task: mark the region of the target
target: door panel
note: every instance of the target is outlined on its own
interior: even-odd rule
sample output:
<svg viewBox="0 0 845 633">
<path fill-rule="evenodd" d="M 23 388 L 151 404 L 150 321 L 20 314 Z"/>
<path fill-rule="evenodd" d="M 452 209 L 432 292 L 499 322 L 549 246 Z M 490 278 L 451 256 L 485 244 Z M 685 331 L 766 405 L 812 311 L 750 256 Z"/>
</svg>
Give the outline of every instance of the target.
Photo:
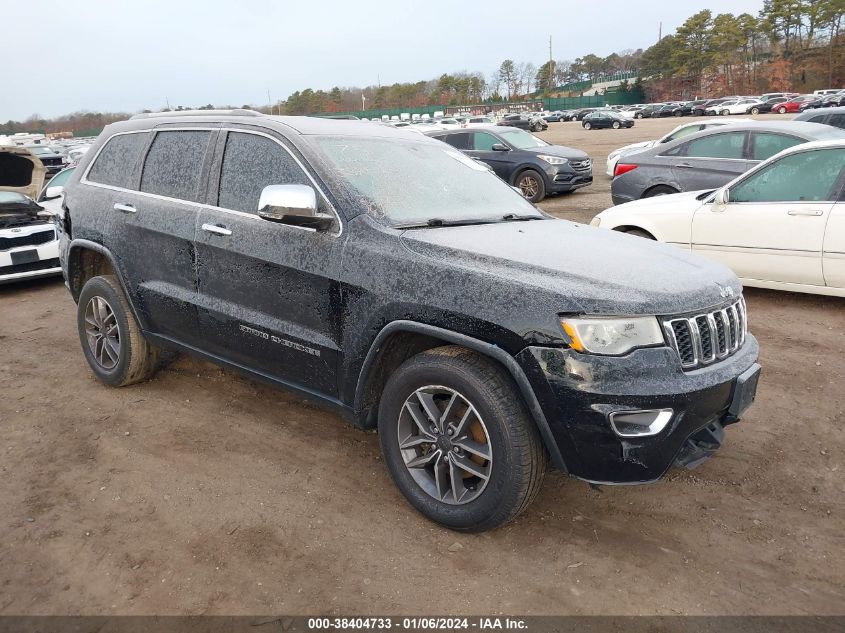
<svg viewBox="0 0 845 633">
<path fill-rule="evenodd" d="M 316 232 L 266 221 L 257 217 L 206 208 L 199 213 L 197 236 L 199 292 L 199 316 L 206 350 L 234 363 L 296 385 L 306 386 L 325 394 L 336 395 L 336 377 L 339 349 L 340 286 L 337 282 L 341 240 L 326 232 Z M 202 228 L 208 225 L 221 227 L 231 235 L 221 235 Z"/>
<path fill-rule="evenodd" d="M 824 285 L 820 256 L 826 219 L 832 204 L 776 203 L 741 203 L 722 205 L 711 203 L 701 207 L 694 216 L 692 232 L 693 250 L 721 262 L 732 269 L 739 277 L 782 282 Z"/>
<path fill-rule="evenodd" d="M 825 280 L 827 286 L 845 289 L 845 202 L 839 202 L 833 206 L 826 229 L 824 243 L 823 268 Z"/>
<path fill-rule="evenodd" d="M 770 281 L 824 286 L 822 255 L 825 232 L 838 190 L 838 183 L 845 164 L 845 150 L 837 147 L 795 152 L 779 158 L 731 186 L 728 205 L 712 203 L 701 208 L 694 216 L 692 233 L 693 249 L 719 260 L 731 267 L 739 276 Z"/>
<path fill-rule="evenodd" d="M 257 215 L 259 197 L 264 186 L 283 184 L 314 184 L 295 157 L 273 137 L 242 131 L 229 131 L 219 144 L 213 171 L 217 180 L 211 202 L 223 208 L 205 208 L 199 214 L 196 233 L 199 318 L 207 350 L 229 361 L 291 384 L 336 396 L 341 314 L 339 272 L 342 239 L 337 236 L 339 225 L 330 231 L 315 231 L 261 219 Z M 326 200 L 319 196 L 325 211 L 331 213 Z"/>
<path fill-rule="evenodd" d="M 124 277 L 145 329 L 190 345 L 197 344 L 199 337 L 196 309 L 196 287 L 194 237 L 200 193 L 203 189 L 216 131 L 205 130 L 181 131 L 159 131 L 138 158 L 144 163 L 140 175 L 127 180 L 108 192 L 108 206 L 104 211 L 104 246 L 114 250 L 124 269 Z M 172 187 L 163 193 L 185 196 L 180 200 L 158 193 L 160 187 Z M 90 176 L 99 177 L 93 167 Z M 139 180 L 141 192 L 135 190 Z"/>
</svg>

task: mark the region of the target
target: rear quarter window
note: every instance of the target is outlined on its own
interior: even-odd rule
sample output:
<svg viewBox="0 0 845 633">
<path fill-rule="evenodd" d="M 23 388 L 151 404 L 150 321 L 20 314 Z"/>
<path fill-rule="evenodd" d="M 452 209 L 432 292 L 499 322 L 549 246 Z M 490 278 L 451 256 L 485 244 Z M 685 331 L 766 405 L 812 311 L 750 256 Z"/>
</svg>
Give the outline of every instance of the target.
<svg viewBox="0 0 845 633">
<path fill-rule="evenodd" d="M 111 137 L 100 152 L 87 175 L 87 180 L 96 183 L 133 190 L 136 170 L 140 154 L 148 139 L 148 132 L 118 134 Z"/>
</svg>

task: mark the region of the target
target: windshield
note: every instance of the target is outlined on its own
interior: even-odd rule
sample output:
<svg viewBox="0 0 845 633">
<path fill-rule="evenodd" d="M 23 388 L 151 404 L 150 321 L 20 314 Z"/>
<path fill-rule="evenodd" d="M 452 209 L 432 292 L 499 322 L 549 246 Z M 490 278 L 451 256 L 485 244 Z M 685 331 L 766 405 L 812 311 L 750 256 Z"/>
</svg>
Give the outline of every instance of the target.
<svg viewBox="0 0 845 633">
<path fill-rule="evenodd" d="M 316 137 L 316 144 L 338 175 L 361 195 L 363 204 L 371 215 L 385 219 L 394 226 L 424 225 L 433 220 L 445 222 L 500 221 L 506 216 L 517 218 L 543 218 L 536 208 L 483 165 L 444 144 L 382 138 Z"/>
<path fill-rule="evenodd" d="M 548 146 L 549 144 L 523 130 L 517 129 L 499 132 L 500 137 L 517 149 L 529 149 Z"/>
</svg>

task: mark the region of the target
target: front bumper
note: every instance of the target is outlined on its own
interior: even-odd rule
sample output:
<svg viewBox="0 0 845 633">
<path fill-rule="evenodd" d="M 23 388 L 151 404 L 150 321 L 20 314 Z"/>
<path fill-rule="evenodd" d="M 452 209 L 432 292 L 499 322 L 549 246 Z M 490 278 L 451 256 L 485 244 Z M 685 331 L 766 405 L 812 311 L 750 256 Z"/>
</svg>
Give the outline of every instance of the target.
<svg viewBox="0 0 845 633">
<path fill-rule="evenodd" d="M 592 165 L 585 169 L 577 171 L 569 165 L 561 165 L 559 166 L 550 166 L 544 169 L 545 183 L 547 193 L 561 193 L 570 191 L 590 185 L 593 181 Z"/>
<path fill-rule="evenodd" d="M 678 460 L 683 465 L 697 465 L 706 449 L 722 442 L 709 441 L 703 428 L 712 427 L 717 437 L 721 427 L 737 421 L 741 409 L 736 406 L 737 380 L 755 372 L 758 347 L 756 340 L 749 334 L 743 347 L 732 356 L 716 364 L 692 371 L 682 372 L 676 352 L 664 347 L 641 349 L 622 357 L 605 357 L 579 353 L 565 348 L 528 347 L 517 357 L 533 387 L 567 471 L 571 475 L 594 483 L 623 484 L 645 483 L 657 480 Z M 611 427 L 610 418 L 614 412 L 671 409 L 673 413 L 667 425 L 656 435 L 641 437 L 622 437 Z"/>
<path fill-rule="evenodd" d="M 19 246 L 6 250 L 0 251 L 0 284 L 62 274 L 59 259 L 59 243 L 53 230 L 54 238 L 46 242 Z M 39 234 L 49 230 L 47 225 L 41 224 L 21 227 L 15 232 L 8 230 L 0 231 L 0 236 L 7 238 L 19 239 L 31 234 Z"/>
</svg>

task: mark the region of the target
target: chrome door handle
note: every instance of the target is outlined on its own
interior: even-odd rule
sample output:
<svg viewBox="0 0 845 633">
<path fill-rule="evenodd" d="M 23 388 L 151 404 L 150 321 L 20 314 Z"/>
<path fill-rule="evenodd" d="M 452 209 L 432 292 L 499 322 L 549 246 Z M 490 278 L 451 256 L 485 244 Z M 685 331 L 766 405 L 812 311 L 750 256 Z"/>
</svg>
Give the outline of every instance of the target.
<svg viewBox="0 0 845 633">
<path fill-rule="evenodd" d="M 112 206 L 114 210 L 126 213 L 129 213 L 133 214 L 137 212 L 136 208 L 132 205 L 121 203 L 116 203 Z"/>
<path fill-rule="evenodd" d="M 816 217 L 821 216 L 825 213 L 821 210 L 804 210 L 794 209 L 787 211 L 788 215 L 793 216 L 814 216 Z"/>
<path fill-rule="evenodd" d="M 677 165 L 676 166 L 676 167 L 681 168 L 694 168 L 694 166 L 688 163 L 681 163 Z"/>
<path fill-rule="evenodd" d="M 203 224 L 201 228 L 205 231 L 214 234 L 224 236 L 228 236 L 232 235 L 232 231 L 224 227 L 212 224 Z"/>
</svg>

